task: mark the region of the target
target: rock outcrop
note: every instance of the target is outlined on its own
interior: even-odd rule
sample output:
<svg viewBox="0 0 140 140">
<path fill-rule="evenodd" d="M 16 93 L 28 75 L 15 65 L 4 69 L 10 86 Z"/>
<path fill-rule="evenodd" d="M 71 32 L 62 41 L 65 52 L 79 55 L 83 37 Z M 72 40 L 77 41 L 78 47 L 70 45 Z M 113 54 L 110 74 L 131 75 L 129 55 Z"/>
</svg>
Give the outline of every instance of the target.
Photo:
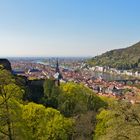
<svg viewBox="0 0 140 140">
<path fill-rule="evenodd" d="M 11 64 L 8 59 L 0 59 L 0 65 L 2 65 L 4 69 L 9 70 L 7 71 L 12 71 Z"/>
</svg>

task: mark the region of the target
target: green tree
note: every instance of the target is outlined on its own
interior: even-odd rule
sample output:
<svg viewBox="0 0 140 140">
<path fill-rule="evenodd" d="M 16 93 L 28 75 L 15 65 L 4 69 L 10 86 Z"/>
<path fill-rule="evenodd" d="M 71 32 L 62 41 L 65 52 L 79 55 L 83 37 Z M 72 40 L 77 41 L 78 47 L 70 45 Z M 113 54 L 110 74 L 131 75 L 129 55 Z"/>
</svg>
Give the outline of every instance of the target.
<svg viewBox="0 0 140 140">
<path fill-rule="evenodd" d="M 16 116 L 16 112 L 15 114 L 16 106 L 14 104 L 15 101 L 21 102 L 22 97 L 23 93 L 23 91 L 15 84 L 15 80 L 14 80 L 12 75 L 8 71 L 1 69 L 0 72 L 0 137 L 4 139 L 7 138 L 10 140 L 13 140 L 15 135 L 14 134 L 14 126 L 13 128 L 15 121 L 14 123 Z"/>
<path fill-rule="evenodd" d="M 116 105 L 112 106 L 105 110 L 102 110 L 96 118 L 97 118 L 97 124 L 96 126 L 94 139 L 101 140 L 107 139 L 108 140 L 139 140 L 140 138 L 140 131 L 139 133 L 140 125 L 140 112 L 139 114 L 140 105 L 131 105 L 130 103 L 119 101 Z"/>
<path fill-rule="evenodd" d="M 47 79 L 44 83 L 44 96 L 41 100 L 42 103 L 46 106 L 48 106 L 56 108 L 58 107 L 58 97 L 60 93 L 59 87 L 55 85 L 55 81 L 52 79 Z"/>
<path fill-rule="evenodd" d="M 23 110 L 22 117 L 24 124 L 25 128 L 25 132 L 24 139 L 37 140 L 68 140 L 71 136 L 73 132 L 73 127 L 74 123 L 73 120 L 69 119 L 66 118 L 61 115 L 60 112 L 54 109 L 50 108 L 46 108 L 42 105 L 37 104 L 33 103 L 29 103 L 28 105 L 23 106 Z"/>
<path fill-rule="evenodd" d="M 59 109 L 64 115 L 69 116 L 74 116 L 81 113 L 86 113 L 84 112 L 89 111 L 91 110 L 96 111 L 100 108 L 105 106 L 107 104 L 94 93 L 88 88 L 81 84 L 77 84 L 73 83 L 70 82 L 70 83 L 61 84 L 60 88 L 61 92 L 60 96 L 59 97 L 59 105 L 58 107 Z"/>
</svg>

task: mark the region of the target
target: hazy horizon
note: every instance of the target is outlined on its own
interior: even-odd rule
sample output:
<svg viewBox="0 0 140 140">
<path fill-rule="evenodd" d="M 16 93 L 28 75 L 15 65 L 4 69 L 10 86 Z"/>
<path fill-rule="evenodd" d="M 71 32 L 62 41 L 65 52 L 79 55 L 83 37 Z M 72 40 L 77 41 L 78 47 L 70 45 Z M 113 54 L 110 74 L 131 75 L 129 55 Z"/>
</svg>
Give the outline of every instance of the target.
<svg viewBox="0 0 140 140">
<path fill-rule="evenodd" d="M 72 1 L 64 0 L 29 0 L 20 1 L 16 0 L 2 0 L 0 3 L 0 46 L 1 50 L 0 53 L 0 57 L 90 57 L 94 56 L 99 55 L 105 52 L 113 49 L 124 48 L 132 45 L 136 43 L 140 40 L 139 38 L 140 22 L 139 18 L 140 14 L 140 8 L 139 10 L 140 1 L 134 0 L 133 1 L 129 0 L 119 0 L 115 1 L 109 0 L 70 0 Z"/>
</svg>

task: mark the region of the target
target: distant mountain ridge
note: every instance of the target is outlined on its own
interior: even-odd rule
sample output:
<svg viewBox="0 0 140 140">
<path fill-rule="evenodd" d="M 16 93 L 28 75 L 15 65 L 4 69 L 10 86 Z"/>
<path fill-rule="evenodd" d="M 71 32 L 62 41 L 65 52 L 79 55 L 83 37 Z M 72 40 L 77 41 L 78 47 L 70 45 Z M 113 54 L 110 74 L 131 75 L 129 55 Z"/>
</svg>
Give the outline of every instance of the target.
<svg viewBox="0 0 140 140">
<path fill-rule="evenodd" d="M 140 42 L 137 43 L 129 47 L 121 49 L 118 49 L 112 50 L 102 54 L 103 55 L 96 56 L 94 57 L 90 60 L 87 62 L 91 65 L 106 66 L 108 66 L 113 68 L 122 69 L 135 69 L 140 68 Z"/>
</svg>

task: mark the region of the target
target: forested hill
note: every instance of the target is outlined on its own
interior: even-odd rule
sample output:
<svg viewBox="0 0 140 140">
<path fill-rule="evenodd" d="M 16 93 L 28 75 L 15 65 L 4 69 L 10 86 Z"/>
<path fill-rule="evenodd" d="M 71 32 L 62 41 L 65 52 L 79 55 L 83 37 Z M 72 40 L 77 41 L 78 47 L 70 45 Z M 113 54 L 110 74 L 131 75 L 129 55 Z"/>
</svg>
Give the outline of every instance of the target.
<svg viewBox="0 0 140 140">
<path fill-rule="evenodd" d="M 129 47 L 122 49 L 118 49 L 109 51 L 101 55 L 94 57 L 90 60 L 87 62 L 91 65 L 108 66 L 113 68 L 122 69 L 132 69 L 140 67 L 140 42 L 137 43 Z"/>
</svg>

